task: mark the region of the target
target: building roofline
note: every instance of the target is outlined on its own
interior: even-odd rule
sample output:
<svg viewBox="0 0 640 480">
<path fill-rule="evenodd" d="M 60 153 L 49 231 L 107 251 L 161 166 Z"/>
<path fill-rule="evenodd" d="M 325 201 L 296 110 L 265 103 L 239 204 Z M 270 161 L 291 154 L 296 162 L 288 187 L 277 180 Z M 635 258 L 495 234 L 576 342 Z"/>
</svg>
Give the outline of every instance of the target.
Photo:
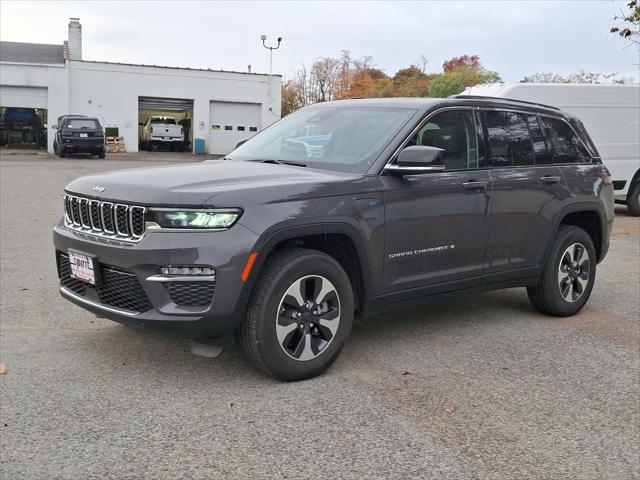
<svg viewBox="0 0 640 480">
<path fill-rule="evenodd" d="M 238 74 L 260 76 L 269 76 L 269 74 L 265 73 L 246 72 L 230 70 L 217 69 L 199 68 L 181 67 L 160 65 L 142 64 L 119 62 L 100 61 L 94 60 L 69 60 L 72 62 L 95 64 L 101 64 L 114 65 L 127 66 L 170 69 L 174 70 L 195 71 Z M 282 74 L 272 74 L 271 77 L 278 77 L 282 78 Z"/>
</svg>

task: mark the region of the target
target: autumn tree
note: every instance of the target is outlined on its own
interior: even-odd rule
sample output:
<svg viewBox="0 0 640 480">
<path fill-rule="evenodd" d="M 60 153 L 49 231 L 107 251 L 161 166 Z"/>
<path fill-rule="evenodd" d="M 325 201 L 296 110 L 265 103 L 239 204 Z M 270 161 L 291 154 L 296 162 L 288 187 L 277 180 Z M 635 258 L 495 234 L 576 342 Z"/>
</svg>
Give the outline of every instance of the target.
<svg viewBox="0 0 640 480">
<path fill-rule="evenodd" d="M 404 97 L 421 97 L 425 96 L 427 90 L 427 86 L 431 77 L 423 72 L 420 68 L 415 65 L 412 65 L 406 68 L 401 69 L 392 77 L 393 91 L 393 96 Z"/>
<path fill-rule="evenodd" d="M 484 83 L 490 83 L 500 81 L 499 75 L 495 72 L 486 70 L 477 55 L 465 55 L 451 59 L 443 62 L 443 74 L 437 75 L 429 82 L 428 89 L 428 95 L 431 97 L 442 98 L 461 93 L 465 88 Z"/>
<path fill-rule="evenodd" d="M 302 107 L 302 96 L 299 90 L 299 84 L 293 80 L 289 80 L 282 86 L 281 97 L 281 101 L 282 105 L 281 110 L 281 115 L 285 116 Z"/>
</svg>

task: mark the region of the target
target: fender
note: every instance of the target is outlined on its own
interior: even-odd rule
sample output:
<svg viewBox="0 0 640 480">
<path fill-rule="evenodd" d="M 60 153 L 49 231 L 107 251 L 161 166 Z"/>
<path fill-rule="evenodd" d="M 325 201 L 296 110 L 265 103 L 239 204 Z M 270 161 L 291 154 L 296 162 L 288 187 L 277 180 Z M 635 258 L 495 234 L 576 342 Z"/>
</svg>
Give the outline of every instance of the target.
<svg viewBox="0 0 640 480">
<path fill-rule="evenodd" d="M 280 225 L 270 229 L 262 234 L 257 241 L 252 251 L 257 253 L 256 259 L 248 279 L 243 287 L 238 302 L 243 305 L 242 310 L 246 309 L 251 293 L 269 255 L 276 245 L 287 240 L 309 235 L 336 234 L 343 234 L 349 237 L 354 244 L 360 265 L 363 284 L 363 304 L 367 302 L 372 290 L 372 274 L 371 270 L 372 254 L 369 248 L 368 243 L 361 233 L 353 226 L 345 222 L 335 222 L 323 223 L 319 222 L 288 226 Z"/>
<path fill-rule="evenodd" d="M 594 212 L 598 217 L 602 235 L 602 241 L 601 250 L 598 256 L 598 263 L 603 259 L 607 252 L 608 248 L 609 228 L 604 210 L 600 203 L 593 201 L 581 201 L 565 205 L 555 217 L 553 228 L 553 234 L 548 241 L 543 258 L 547 258 L 554 240 L 557 236 L 562 220 L 569 214 L 579 212 Z"/>
</svg>

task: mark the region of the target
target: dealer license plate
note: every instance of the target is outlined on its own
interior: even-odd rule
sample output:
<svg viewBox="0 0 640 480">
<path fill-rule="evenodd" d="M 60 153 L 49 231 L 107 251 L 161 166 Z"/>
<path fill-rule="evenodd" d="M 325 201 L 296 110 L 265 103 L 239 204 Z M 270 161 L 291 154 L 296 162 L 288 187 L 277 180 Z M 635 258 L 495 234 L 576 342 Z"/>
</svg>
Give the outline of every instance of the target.
<svg viewBox="0 0 640 480">
<path fill-rule="evenodd" d="M 88 136 L 88 134 L 86 133 L 80 133 L 80 138 L 87 138 Z"/>
<path fill-rule="evenodd" d="M 71 271 L 71 277 L 77 280 L 92 284 L 95 284 L 95 272 L 93 259 L 89 256 L 68 250 L 68 255 Z"/>
</svg>

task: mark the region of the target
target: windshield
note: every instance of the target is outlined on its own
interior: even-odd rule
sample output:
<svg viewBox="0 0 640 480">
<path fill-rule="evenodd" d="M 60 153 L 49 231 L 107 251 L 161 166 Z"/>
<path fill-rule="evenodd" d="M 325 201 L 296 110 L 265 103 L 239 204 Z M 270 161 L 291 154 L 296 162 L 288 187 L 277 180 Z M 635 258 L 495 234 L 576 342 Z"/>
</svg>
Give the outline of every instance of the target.
<svg viewBox="0 0 640 480">
<path fill-rule="evenodd" d="M 397 108 L 341 107 L 318 107 L 303 109 L 284 118 L 240 146 L 226 157 L 232 160 L 263 161 L 301 164 L 313 168 L 350 172 L 359 164 L 370 165 L 405 123 L 415 114 L 416 110 Z"/>
<path fill-rule="evenodd" d="M 168 117 L 152 117 L 150 121 L 151 124 L 170 124 L 175 125 L 176 123 L 174 118 Z"/>
<path fill-rule="evenodd" d="M 98 128 L 96 120 L 86 119 L 70 119 L 67 123 L 67 128 L 72 129 L 96 129 Z"/>
</svg>

